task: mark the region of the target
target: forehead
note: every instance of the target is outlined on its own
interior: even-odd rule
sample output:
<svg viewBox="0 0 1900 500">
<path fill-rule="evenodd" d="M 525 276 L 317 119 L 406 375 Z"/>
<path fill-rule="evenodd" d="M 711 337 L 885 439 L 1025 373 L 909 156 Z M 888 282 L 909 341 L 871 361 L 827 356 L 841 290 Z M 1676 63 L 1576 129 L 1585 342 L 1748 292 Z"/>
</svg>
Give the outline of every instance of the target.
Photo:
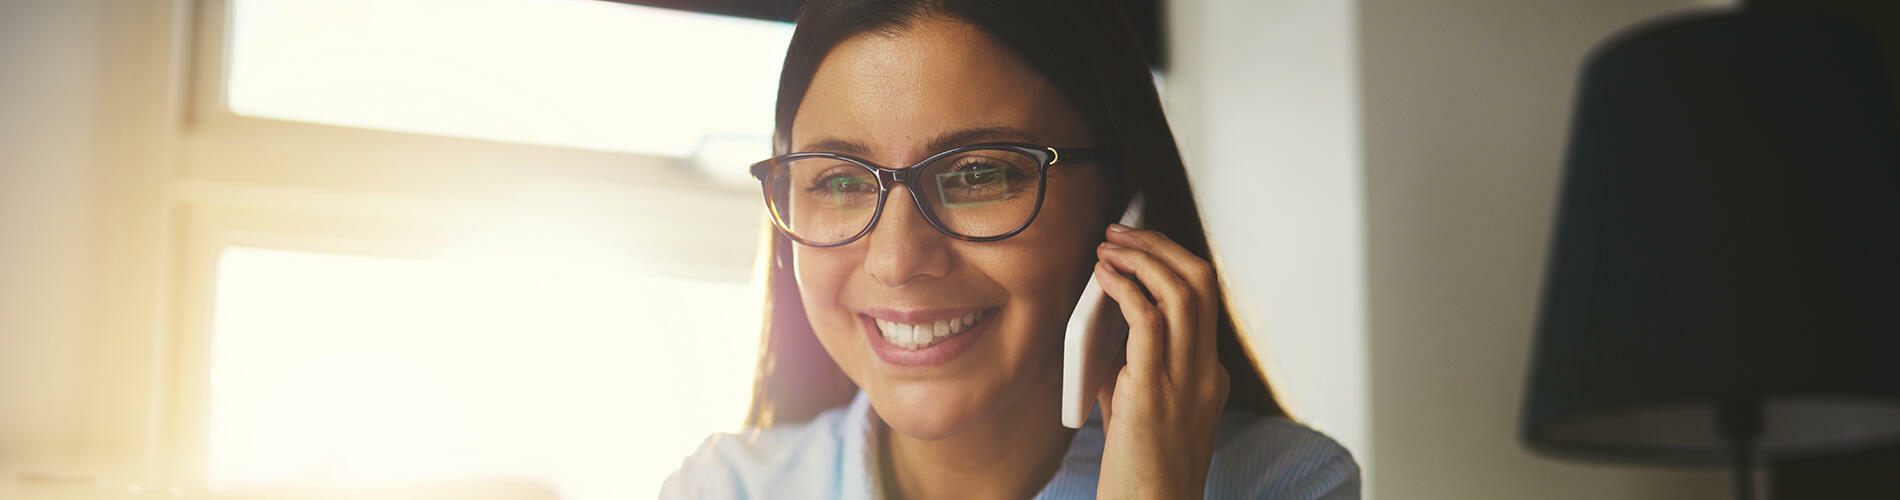
<svg viewBox="0 0 1900 500">
<path fill-rule="evenodd" d="M 935 152 L 945 138 L 961 135 L 973 142 L 1002 140 L 1072 147 L 1086 145 L 1086 128 L 1054 88 L 1005 47 L 975 27 L 953 20 L 934 19 L 919 21 L 898 34 L 862 34 L 836 45 L 821 63 L 793 121 L 792 145 L 795 151 L 829 151 L 861 155 L 881 163 L 899 165 Z M 969 135 L 971 130 L 988 130 L 989 134 Z"/>
</svg>

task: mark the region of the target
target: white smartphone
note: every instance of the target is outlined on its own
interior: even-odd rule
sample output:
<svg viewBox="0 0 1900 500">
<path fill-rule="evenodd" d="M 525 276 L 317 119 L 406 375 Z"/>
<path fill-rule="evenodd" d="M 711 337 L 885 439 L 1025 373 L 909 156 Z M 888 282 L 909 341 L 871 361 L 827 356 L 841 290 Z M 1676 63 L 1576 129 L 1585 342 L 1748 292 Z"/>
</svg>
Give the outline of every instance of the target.
<svg viewBox="0 0 1900 500">
<path fill-rule="evenodd" d="M 1065 334 L 1062 401 L 1062 423 L 1068 428 L 1079 428 L 1084 425 L 1095 403 L 1099 391 L 1115 374 L 1115 365 L 1125 344 L 1125 328 L 1107 324 L 1103 317 L 1119 318 L 1119 315 L 1098 314 L 1108 298 L 1095 277 L 1091 275 L 1067 325 Z M 1119 222 L 1123 225 L 1141 228 L 1143 201 L 1141 194 L 1137 193 L 1131 199 Z M 1109 328 L 1118 328 L 1124 335 L 1117 335 Z"/>
</svg>

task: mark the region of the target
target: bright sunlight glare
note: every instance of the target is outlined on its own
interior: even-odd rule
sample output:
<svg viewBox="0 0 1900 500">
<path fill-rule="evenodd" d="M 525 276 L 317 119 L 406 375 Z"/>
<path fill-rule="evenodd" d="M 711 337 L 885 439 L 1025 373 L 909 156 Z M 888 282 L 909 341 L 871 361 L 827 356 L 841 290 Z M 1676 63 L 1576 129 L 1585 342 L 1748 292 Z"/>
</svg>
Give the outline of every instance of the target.
<svg viewBox="0 0 1900 500">
<path fill-rule="evenodd" d="M 356 127 L 676 157 L 690 157 L 705 142 L 744 141 L 768 152 L 778 70 L 792 31 L 789 24 L 684 12 L 590 0 L 236 0 L 232 3 L 227 105 L 241 115 Z"/>
<path fill-rule="evenodd" d="M 606 260 L 575 257 L 423 260 L 228 247 L 219 258 L 212 350 L 209 479 L 214 490 L 304 485 L 365 485 L 478 478 L 518 479 L 548 486 L 565 499 L 647 498 L 709 432 L 737 430 L 747 403 L 758 338 L 760 290 L 754 285 L 656 277 Z"/>
</svg>

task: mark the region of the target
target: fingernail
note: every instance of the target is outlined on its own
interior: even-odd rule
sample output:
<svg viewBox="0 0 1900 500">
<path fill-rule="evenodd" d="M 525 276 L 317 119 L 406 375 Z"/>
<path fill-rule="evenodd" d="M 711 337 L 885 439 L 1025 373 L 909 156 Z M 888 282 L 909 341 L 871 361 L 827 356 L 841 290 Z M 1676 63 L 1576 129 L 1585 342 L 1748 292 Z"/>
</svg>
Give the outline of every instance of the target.
<svg viewBox="0 0 1900 500">
<path fill-rule="evenodd" d="M 1113 231 L 1120 232 L 1124 232 L 1128 231 L 1133 228 L 1119 223 L 1113 223 L 1109 228 Z"/>
<path fill-rule="evenodd" d="M 1100 246 L 1103 248 L 1113 249 L 1122 248 L 1121 246 L 1108 242 L 1103 242 Z"/>
</svg>

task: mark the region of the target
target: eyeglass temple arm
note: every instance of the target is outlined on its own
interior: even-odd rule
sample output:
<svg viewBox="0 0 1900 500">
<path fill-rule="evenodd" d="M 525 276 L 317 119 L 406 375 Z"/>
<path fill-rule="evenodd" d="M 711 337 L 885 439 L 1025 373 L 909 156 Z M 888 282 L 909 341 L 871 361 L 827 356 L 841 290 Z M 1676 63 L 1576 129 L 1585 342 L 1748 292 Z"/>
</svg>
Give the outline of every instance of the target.
<svg viewBox="0 0 1900 500">
<path fill-rule="evenodd" d="M 748 170 L 753 178 L 763 182 L 773 160 L 767 160 L 758 162 L 751 165 Z"/>
</svg>

